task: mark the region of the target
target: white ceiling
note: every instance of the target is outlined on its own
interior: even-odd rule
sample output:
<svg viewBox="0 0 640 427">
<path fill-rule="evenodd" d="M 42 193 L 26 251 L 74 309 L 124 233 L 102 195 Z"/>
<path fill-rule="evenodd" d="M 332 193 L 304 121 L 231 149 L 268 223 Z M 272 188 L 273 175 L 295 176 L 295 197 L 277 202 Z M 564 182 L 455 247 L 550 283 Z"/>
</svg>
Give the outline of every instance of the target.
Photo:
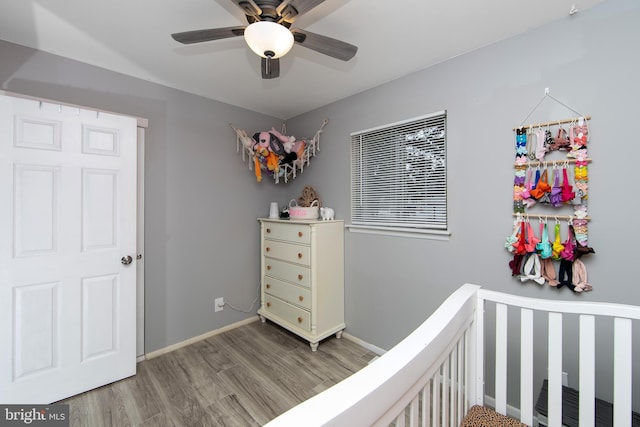
<svg viewBox="0 0 640 427">
<path fill-rule="evenodd" d="M 526 31 L 557 19 L 573 19 L 568 13 L 574 5 L 578 12 L 606 0 L 328 0 L 297 19 L 293 26 L 354 44 L 359 47 L 357 55 L 347 63 L 297 45 L 280 61 L 281 73 L 279 79 L 263 80 L 260 75 L 260 59 L 246 46 L 243 38 L 239 37 L 191 45 L 181 45 L 170 38 L 171 33 L 208 28 L 247 25 L 242 11 L 229 0 L 0 0 L 0 39 L 31 47 L 283 119 L 289 118 L 481 47 Z"/>
</svg>

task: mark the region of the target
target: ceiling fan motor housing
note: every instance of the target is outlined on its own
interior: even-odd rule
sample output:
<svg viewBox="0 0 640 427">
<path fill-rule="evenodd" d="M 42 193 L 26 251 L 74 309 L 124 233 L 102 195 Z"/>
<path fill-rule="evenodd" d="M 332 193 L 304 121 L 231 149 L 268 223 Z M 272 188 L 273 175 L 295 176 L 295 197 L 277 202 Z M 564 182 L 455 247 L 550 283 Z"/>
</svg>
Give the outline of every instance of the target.
<svg viewBox="0 0 640 427">
<path fill-rule="evenodd" d="M 288 28 L 298 14 L 296 8 L 287 1 L 277 0 L 262 0 L 258 1 L 248 0 L 244 0 L 237 3 L 245 13 L 247 20 L 250 24 L 259 21 L 269 21 L 278 23 Z"/>
</svg>

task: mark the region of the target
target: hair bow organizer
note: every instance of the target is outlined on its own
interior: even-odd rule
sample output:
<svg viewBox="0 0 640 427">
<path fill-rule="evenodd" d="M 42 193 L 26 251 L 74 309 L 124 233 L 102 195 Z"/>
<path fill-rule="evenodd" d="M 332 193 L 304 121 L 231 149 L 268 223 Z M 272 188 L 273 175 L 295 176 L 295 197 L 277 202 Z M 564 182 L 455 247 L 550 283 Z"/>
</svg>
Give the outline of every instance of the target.
<svg viewBox="0 0 640 427">
<path fill-rule="evenodd" d="M 513 211 L 516 216 L 513 232 L 505 240 L 504 246 L 514 257 L 509 263 L 513 276 L 518 276 L 522 282 L 533 281 L 542 284 L 546 281 L 550 286 L 561 288 L 565 286 L 577 292 L 589 291 L 593 287 L 586 282 L 586 267 L 580 259 L 583 255 L 596 253 L 588 244 L 588 165 L 591 161 L 587 149 L 591 134 L 588 123 L 590 119 L 553 96 L 545 89 L 544 95 L 517 128 L 515 128 L 515 171 L 513 185 Z M 571 118 L 524 125 L 546 98 L 552 99 L 579 116 Z M 536 236 L 530 223 L 530 217 L 538 217 L 540 225 L 540 237 Z M 548 218 L 555 219 L 553 241 L 549 237 L 547 222 Z M 554 263 L 560 263 L 560 277 L 556 280 Z M 560 220 L 567 220 L 566 230 L 562 230 Z M 562 241 L 561 234 L 567 236 Z"/>
</svg>

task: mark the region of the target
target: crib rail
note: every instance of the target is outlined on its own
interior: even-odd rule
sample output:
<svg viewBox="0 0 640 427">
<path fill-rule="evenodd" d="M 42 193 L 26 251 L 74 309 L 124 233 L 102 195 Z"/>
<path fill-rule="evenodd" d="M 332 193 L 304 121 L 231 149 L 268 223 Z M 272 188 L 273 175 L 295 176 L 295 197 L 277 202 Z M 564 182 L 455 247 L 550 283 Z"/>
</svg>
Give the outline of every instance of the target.
<svg viewBox="0 0 640 427">
<path fill-rule="evenodd" d="M 555 301 L 520 297 L 514 295 L 480 289 L 478 293 L 478 328 L 484 328 L 483 312 L 487 303 L 495 303 L 495 410 L 502 414 L 507 414 L 507 380 L 508 340 L 515 335 L 520 340 L 520 392 L 519 417 L 522 422 L 529 425 L 533 424 L 535 395 L 534 384 L 534 342 L 534 312 L 546 313 L 548 326 L 547 337 L 548 410 L 547 421 L 550 426 L 562 426 L 563 319 L 568 315 L 578 315 L 579 319 L 579 387 L 579 426 L 595 426 L 595 360 L 596 344 L 595 323 L 597 318 L 609 318 L 613 320 L 613 411 L 613 426 L 632 426 L 632 341 L 632 322 L 640 319 L 640 307 L 608 303 Z M 508 310 L 515 310 L 520 320 L 520 331 L 507 330 L 509 325 Z M 481 367 L 485 362 L 484 340 L 478 343 L 477 361 Z M 476 382 L 479 388 L 485 384 L 481 374 Z M 479 389 L 477 395 L 479 405 L 484 394 Z"/>
<path fill-rule="evenodd" d="M 596 320 L 602 317 L 610 318 L 613 325 L 613 426 L 632 426 L 632 324 L 640 319 L 640 307 L 604 303 L 555 301 L 527 298 L 482 289 L 478 286 L 468 284 L 459 288 L 417 329 L 377 360 L 338 384 L 293 408 L 269 423 L 268 427 L 293 426 L 410 426 L 415 427 L 438 426 L 458 426 L 469 408 L 475 404 L 492 406 L 501 414 L 514 416 L 529 425 L 534 424 L 534 406 L 537 393 L 534 378 L 539 381 L 539 372 L 535 373 L 534 316 L 547 316 L 548 329 L 545 333 L 548 350 L 546 366 L 548 401 L 547 426 L 562 426 L 562 384 L 563 320 L 568 316 L 579 316 L 579 418 L 581 427 L 595 425 L 595 386 Z M 518 390 L 508 390 L 508 363 L 514 359 L 510 351 L 514 339 L 519 347 L 519 389 L 520 401 L 515 414 L 508 411 L 507 395 L 517 396 Z M 495 367 L 494 389 L 485 390 L 485 363 L 493 363 Z M 495 308 L 495 334 L 488 332 L 486 310 Z M 487 335 L 496 338 L 492 348 L 487 347 Z M 509 325 L 515 312 L 519 321 Z M 494 354 L 492 361 L 487 358 L 486 354 Z"/>
<path fill-rule="evenodd" d="M 402 341 L 374 362 L 326 391 L 300 404 L 269 423 L 268 427 L 285 426 L 385 426 L 395 422 L 395 426 L 426 426 L 435 425 L 458 426 L 468 407 L 468 403 L 475 401 L 475 378 L 477 374 L 467 357 L 475 353 L 474 348 L 476 339 L 474 325 L 478 285 L 464 285 L 443 303 L 433 315 Z"/>
</svg>

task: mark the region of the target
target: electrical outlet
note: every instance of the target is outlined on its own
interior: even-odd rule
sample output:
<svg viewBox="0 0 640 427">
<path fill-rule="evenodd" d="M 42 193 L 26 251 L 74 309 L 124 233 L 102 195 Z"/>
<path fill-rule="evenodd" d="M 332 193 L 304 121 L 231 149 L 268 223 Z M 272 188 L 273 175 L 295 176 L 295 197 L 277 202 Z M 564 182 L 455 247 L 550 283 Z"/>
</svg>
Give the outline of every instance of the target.
<svg viewBox="0 0 640 427">
<path fill-rule="evenodd" d="M 215 312 L 218 312 L 223 310 L 224 308 L 224 298 L 220 297 L 215 299 Z"/>
</svg>

